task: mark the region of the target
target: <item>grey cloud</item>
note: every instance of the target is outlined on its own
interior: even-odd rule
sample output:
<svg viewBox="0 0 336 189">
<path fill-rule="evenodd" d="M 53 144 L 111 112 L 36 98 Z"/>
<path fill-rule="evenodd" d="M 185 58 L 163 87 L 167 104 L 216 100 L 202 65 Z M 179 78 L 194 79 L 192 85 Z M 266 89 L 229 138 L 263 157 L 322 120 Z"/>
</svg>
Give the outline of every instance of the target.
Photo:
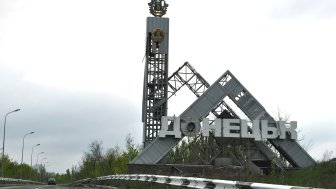
<svg viewBox="0 0 336 189">
<path fill-rule="evenodd" d="M 303 135 L 306 141 L 306 142 L 311 140 L 315 144 L 332 142 L 335 140 L 335 136 L 334 132 L 329 132 L 327 131 L 331 131 L 335 128 L 336 122 L 333 120 L 329 120 L 325 119 L 327 120 L 319 120 L 318 122 L 314 121 L 311 121 L 306 123 L 302 123 L 302 130 L 300 134 Z"/>
<path fill-rule="evenodd" d="M 21 158 L 22 136 L 31 131 L 37 132 L 26 139 L 25 162 L 30 162 L 30 151 L 33 144 L 42 143 L 35 151 L 44 151 L 45 155 L 52 164 L 50 168 L 52 171 L 65 172 L 65 169 L 77 164 L 80 160 L 81 154 L 86 150 L 89 143 L 96 139 L 103 141 L 105 148 L 110 148 L 116 145 L 123 146 L 126 134 L 131 133 L 139 144 L 141 136 L 141 103 L 137 104 L 133 104 L 121 97 L 84 93 L 67 93 L 48 88 L 45 88 L 28 83 L 23 80 L 23 75 L 19 73 L 14 73 L 7 69 L 2 68 L 0 72 L 0 112 L 3 116 L 9 111 L 16 108 L 21 108 L 21 111 L 10 115 L 7 120 L 6 141 L 6 153 L 10 155 L 14 160 L 19 161 Z"/>
<path fill-rule="evenodd" d="M 286 1 L 281 1 L 275 4 L 273 8 L 271 13 L 273 17 L 280 18 L 304 17 L 315 18 L 321 18 L 336 17 L 336 1 L 332 0 L 299 0 L 295 1 L 289 0 L 284 0 Z"/>
<path fill-rule="evenodd" d="M 9 14 L 13 12 L 15 12 L 17 7 L 20 7 L 20 5 L 22 6 L 24 2 L 20 2 L 19 0 L 11 0 L 9 1 L 4 0 L 0 1 L 0 17 L 5 17 Z"/>
</svg>

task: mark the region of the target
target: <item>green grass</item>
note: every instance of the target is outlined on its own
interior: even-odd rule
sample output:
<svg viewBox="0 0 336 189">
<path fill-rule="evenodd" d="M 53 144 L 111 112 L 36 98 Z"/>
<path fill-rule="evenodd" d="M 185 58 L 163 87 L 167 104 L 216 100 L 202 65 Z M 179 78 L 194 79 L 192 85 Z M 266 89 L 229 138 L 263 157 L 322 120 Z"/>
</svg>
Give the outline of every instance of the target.
<svg viewBox="0 0 336 189">
<path fill-rule="evenodd" d="M 272 179 L 270 180 L 275 180 L 274 184 L 281 184 L 299 186 L 313 187 L 317 187 L 329 189 L 336 189 L 336 162 L 324 162 L 315 165 L 311 167 L 299 170 L 292 171 L 288 171 L 281 176 L 280 174 L 276 174 L 276 179 Z"/>
</svg>

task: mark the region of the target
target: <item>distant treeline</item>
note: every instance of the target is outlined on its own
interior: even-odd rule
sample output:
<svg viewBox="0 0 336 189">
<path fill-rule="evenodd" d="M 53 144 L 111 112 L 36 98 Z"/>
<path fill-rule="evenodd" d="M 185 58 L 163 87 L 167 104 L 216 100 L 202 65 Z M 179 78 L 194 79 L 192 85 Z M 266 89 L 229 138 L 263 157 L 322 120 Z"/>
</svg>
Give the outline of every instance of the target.
<svg viewBox="0 0 336 189">
<path fill-rule="evenodd" d="M 140 150 L 140 147 L 135 145 L 133 140 L 131 136 L 127 135 L 125 143 L 125 150 L 121 150 L 120 146 L 116 146 L 105 151 L 103 149 L 103 143 L 96 140 L 89 144 L 88 151 L 83 154 L 82 159 L 78 166 L 74 166 L 70 169 L 67 169 L 65 174 L 59 174 L 49 173 L 50 178 L 55 176 L 57 183 L 70 183 L 82 179 L 115 174 L 120 174 L 127 173 L 127 165 L 132 159 L 136 157 Z"/>
<path fill-rule="evenodd" d="M 39 166 L 35 166 L 35 168 L 31 168 L 31 166 L 27 164 L 23 163 L 22 166 L 18 162 L 14 161 L 7 155 L 5 155 L 2 160 L 2 155 L 1 158 L 0 167 L 0 171 L 2 170 L 2 166 L 4 165 L 3 170 L 3 177 L 6 178 L 11 178 L 27 180 L 32 180 L 37 181 L 41 179 L 41 172 L 44 173 L 44 167 Z M 22 169 L 22 173 L 21 175 L 21 171 Z"/>
<path fill-rule="evenodd" d="M 24 163 L 22 166 L 22 177 L 21 174 L 21 166 L 18 162 L 14 161 L 7 155 L 4 156 L 4 160 L 1 160 L 0 165 L 0 172 L 3 164 L 4 165 L 3 172 L 5 178 L 11 178 L 37 181 L 46 182 L 50 176 L 56 178 L 57 184 L 66 183 L 70 183 L 74 181 L 86 178 L 93 178 L 106 175 L 127 173 L 127 164 L 137 155 L 140 150 L 138 146 L 135 145 L 133 140 L 131 136 L 127 135 L 125 143 L 125 150 L 121 150 L 121 147 L 116 146 L 106 151 L 103 150 L 103 143 L 96 140 L 89 144 L 88 151 L 84 153 L 81 161 L 78 166 L 74 166 L 70 169 L 67 169 L 65 174 L 53 173 L 46 173 L 44 167 L 39 165 L 32 166 L 33 168 L 29 165 Z"/>
</svg>

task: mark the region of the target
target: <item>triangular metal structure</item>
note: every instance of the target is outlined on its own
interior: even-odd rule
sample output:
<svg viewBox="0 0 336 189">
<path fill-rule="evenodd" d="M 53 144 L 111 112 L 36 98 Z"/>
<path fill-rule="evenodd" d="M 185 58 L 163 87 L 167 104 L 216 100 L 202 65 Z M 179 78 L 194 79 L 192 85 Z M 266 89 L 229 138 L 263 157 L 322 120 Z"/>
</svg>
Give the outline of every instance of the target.
<svg viewBox="0 0 336 189">
<path fill-rule="evenodd" d="M 185 62 L 182 66 L 177 69 L 168 79 L 168 92 L 169 96 L 168 99 L 177 93 L 184 86 L 190 89 L 190 91 L 197 97 L 199 97 L 209 88 L 210 84 L 203 78 L 189 62 Z M 262 172 L 262 168 L 267 169 L 271 161 L 274 161 L 276 166 L 280 168 L 286 167 L 284 163 L 268 146 L 264 141 L 256 141 L 251 139 L 247 141 L 248 151 L 248 163 L 249 168 L 255 172 L 260 173 Z M 211 114 L 216 118 L 230 118 L 239 119 L 239 117 L 229 105 L 223 100 L 212 110 L 211 109 Z M 216 141 L 222 148 L 224 144 L 225 145 L 232 146 L 231 144 L 236 140 L 229 140 L 217 137 Z M 214 156 L 210 158 L 214 161 Z"/>
<path fill-rule="evenodd" d="M 213 84 L 193 103 L 179 116 L 181 118 L 196 119 L 200 121 L 204 118 L 217 106 L 222 102 L 225 97 L 229 97 L 249 118 L 250 120 L 261 119 L 265 119 L 276 126 L 273 118 L 267 113 L 265 109 L 252 95 L 234 76 L 230 71 L 227 71 Z M 306 167 L 315 164 L 315 162 L 311 156 L 294 140 L 286 139 L 288 140 L 273 139 L 269 141 L 285 158 L 289 163 L 295 167 Z M 170 137 L 165 138 L 155 138 L 130 164 L 156 164 L 182 139 Z M 269 154 L 270 151 L 267 146 L 261 143 L 257 143 L 256 146 L 267 158 L 271 158 L 272 154 Z"/>
</svg>

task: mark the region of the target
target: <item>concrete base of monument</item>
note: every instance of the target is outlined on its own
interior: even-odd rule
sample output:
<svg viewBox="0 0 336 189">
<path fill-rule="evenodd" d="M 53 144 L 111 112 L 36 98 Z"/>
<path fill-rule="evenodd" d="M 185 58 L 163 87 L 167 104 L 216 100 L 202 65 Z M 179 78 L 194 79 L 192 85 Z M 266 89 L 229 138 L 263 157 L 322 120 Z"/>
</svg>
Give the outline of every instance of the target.
<svg viewBox="0 0 336 189">
<path fill-rule="evenodd" d="M 231 180 L 238 180 L 243 181 L 249 179 L 246 177 L 255 176 L 259 177 L 261 175 L 256 175 L 250 172 L 243 167 L 239 166 L 219 166 L 221 167 L 210 165 L 195 165 L 187 164 L 189 165 L 183 164 L 157 164 L 153 165 L 143 164 L 128 164 L 128 174 L 141 174 L 158 175 L 175 176 L 194 177 L 214 179 Z"/>
</svg>

